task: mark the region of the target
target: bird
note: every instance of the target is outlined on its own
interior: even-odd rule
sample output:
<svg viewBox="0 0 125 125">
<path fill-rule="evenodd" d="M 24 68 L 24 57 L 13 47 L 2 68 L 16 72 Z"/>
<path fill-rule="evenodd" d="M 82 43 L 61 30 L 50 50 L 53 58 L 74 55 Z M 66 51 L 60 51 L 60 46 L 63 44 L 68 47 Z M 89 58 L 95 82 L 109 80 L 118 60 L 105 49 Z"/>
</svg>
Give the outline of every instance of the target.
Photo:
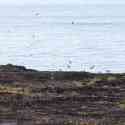
<svg viewBox="0 0 125 125">
<path fill-rule="evenodd" d="M 90 68 L 90 70 L 93 70 L 95 67 L 95 65 L 92 65 Z"/>
<path fill-rule="evenodd" d="M 59 71 L 61 72 L 62 70 L 60 67 Z"/>
<path fill-rule="evenodd" d="M 70 69 L 72 67 L 68 64 L 67 63 L 67 68 Z"/>
<path fill-rule="evenodd" d="M 36 16 L 40 16 L 40 13 L 36 12 L 38 13 L 35 13 Z"/>
<path fill-rule="evenodd" d="M 110 70 L 106 70 L 106 73 L 110 73 L 111 71 Z"/>
<path fill-rule="evenodd" d="M 71 64 L 72 64 L 72 61 L 70 59 L 68 63 Z"/>
</svg>

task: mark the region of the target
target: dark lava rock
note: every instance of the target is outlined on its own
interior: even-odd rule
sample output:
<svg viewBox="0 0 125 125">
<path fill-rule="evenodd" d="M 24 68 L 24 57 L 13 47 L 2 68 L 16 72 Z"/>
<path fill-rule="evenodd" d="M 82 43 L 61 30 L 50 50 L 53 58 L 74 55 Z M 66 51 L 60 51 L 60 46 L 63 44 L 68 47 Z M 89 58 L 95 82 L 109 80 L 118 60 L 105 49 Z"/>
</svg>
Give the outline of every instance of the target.
<svg viewBox="0 0 125 125">
<path fill-rule="evenodd" d="M 110 74 L 112 73 L 104 74 L 95 74 L 84 72 L 53 72 L 39 71 L 27 69 L 22 66 L 16 66 L 9 64 L 0 66 L 0 124 L 2 124 L 2 121 L 15 121 L 15 125 L 124 125 L 125 121 L 125 74 Z"/>
<path fill-rule="evenodd" d="M 36 71 L 34 70 L 27 69 L 23 66 L 18 66 L 10 64 L 6 64 L 8 65 L 0 65 L 0 72 L 21 72 L 32 71 Z"/>
</svg>

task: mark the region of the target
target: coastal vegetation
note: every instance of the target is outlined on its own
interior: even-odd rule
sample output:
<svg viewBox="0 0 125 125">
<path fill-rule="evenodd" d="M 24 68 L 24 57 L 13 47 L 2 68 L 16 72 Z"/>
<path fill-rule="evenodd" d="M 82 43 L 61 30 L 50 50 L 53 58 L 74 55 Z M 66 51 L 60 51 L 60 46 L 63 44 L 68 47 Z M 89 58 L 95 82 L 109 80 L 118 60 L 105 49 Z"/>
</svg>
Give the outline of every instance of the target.
<svg viewBox="0 0 125 125">
<path fill-rule="evenodd" d="M 50 72 L 38 71 L 24 68 L 25 67 L 10 65 L 0 66 L 0 119 L 11 120 L 16 120 L 21 122 L 21 125 L 54 125 L 105 125 L 124 125 L 125 121 L 124 116 L 125 118 L 125 74 L 110 74 L 112 73 L 104 74 L 98 74 L 83 72 Z"/>
</svg>

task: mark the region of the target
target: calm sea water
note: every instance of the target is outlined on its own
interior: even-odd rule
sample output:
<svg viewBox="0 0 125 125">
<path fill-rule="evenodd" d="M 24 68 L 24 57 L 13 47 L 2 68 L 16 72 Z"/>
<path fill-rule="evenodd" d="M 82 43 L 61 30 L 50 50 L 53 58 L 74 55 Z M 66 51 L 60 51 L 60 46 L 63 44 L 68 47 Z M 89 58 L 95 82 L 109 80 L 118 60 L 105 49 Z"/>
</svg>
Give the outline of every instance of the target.
<svg viewBox="0 0 125 125">
<path fill-rule="evenodd" d="M 0 58 L 0 64 L 5 64 L 10 63 L 27 66 L 29 68 L 33 68 L 41 70 L 65 70 L 67 71 L 72 70 L 79 71 L 104 72 L 125 72 L 125 9 L 125 5 L 38 5 L 30 6 L 8 6 L 4 6 L 0 7 Z"/>
</svg>

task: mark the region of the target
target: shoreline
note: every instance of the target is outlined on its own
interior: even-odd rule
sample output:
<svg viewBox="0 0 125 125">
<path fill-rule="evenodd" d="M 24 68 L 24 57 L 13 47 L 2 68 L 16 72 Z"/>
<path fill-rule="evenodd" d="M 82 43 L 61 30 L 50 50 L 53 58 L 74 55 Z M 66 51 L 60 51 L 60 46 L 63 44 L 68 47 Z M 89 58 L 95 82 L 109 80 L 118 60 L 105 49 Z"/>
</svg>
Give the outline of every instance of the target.
<svg viewBox="0 0 125 125">
<path fill-rule="evenodd" d="M 125 74 L 114 74 L 110 73 L 104 74 L 100 74 L 84 72 L 64 72 L 60 71 L 54 72 L 44 71 L 40 71 L 29 69 L 24 68 L 26 67 L 20 66 L 16 66 L 9 64 L 0 66 L 0 125 L 4 121 L 8 120 L 15 121 L 17 125 L 21 124 L 22 125 L 82 125 L 100 125 L 104 124 L 109 125 L 123 125 L 125 122 Z"/>
</svg>

